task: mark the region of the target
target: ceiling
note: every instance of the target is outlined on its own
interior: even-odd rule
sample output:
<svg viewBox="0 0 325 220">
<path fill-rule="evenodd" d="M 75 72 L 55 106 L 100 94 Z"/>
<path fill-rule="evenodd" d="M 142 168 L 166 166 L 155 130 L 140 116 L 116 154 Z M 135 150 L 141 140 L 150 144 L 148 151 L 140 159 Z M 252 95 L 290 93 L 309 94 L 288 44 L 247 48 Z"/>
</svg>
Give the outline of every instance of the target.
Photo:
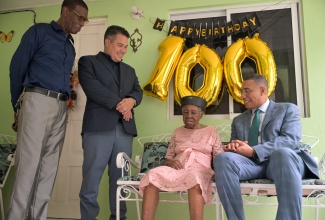
<svg viewBox="0 0 325 220">
<path fill-rule="evenodd" d="M 47 6 L 54 5 L 61 5 L 63 0 L 0 0 L 0 12 L 17 10 L 28 9 L 33 9 L 37 7 Z M 97 1 L 101 1 L 99 0 L 85 0 L 85 2 Z"/>
</svg>

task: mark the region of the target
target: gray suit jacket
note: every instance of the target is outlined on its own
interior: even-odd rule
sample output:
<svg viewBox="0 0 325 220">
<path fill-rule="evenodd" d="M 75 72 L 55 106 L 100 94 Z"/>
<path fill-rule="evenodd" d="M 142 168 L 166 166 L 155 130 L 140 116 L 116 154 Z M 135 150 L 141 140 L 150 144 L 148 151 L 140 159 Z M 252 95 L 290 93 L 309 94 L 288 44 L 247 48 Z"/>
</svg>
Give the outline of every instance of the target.
<svg viewBox="0 0 325 220">
<path fill-rule="evenodd" d="M 319 176 L 316 163 L 313 157 L 308 153 L 297 148 L 298 144 L 301 139 L 302 131 L 299 110 L 297 106 L 291 103 L 276 103 L 270 99 L 270 103 L 266 112 L 262 126 L 260 135 L 261 139 L 261 144 L 254 146 L 255 150 L 260 162 L 267 161 L 275 148 L 285 147 L 293 149 L 303 160 L 308 168 L 307 178 L 319 178 Z M 232 126 L 231 140 L 236 140 L 248 141 L 251 119 L 251 110 L 248 110 L 233 119 Z"/>
<path fill-rule="evenodd" d="M 130 66 L 122 62 L 120 64 L 120 79 L 118 79 L 112 67 L 104 54 L 101 52 L 96 55 L 84 56 L 79 59 L 78 68 L 78 74 L 80 83 L 87 97 L 87 101 L 83 120 L 82 133 L 86 132 L 109 131 L 115 128 L 121 115 L 115 108 L 118 103 L 124 98 L 131 97 L 136 100 L 137 106 L 142 102 L 143 93 L 134 69 Z M 133 118 L 129 121 L 122 120 L 126 132 L 135 136 L 137 135 L 134 113 L 132 108 Z"/>
</svg>

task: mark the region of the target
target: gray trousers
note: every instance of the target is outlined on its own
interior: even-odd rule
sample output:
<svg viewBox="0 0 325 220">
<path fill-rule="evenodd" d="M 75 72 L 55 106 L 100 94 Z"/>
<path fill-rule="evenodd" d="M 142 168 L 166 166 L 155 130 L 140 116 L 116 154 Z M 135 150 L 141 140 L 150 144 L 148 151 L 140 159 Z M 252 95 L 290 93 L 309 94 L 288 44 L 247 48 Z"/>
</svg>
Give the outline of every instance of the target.
<svg viewBox="0 0 325 220">
<path fill-rule="evenodd" d="M 116 161 L 117 154 L 124 151 L 131 159 L 132 153 L 132 147 L 133 135 L 128 134 L 126 133 L 122 124 L 119 122 L 115 129 L 111 131 L 95 132 L 85 132 L 82 139 L 83 143 L 84 157 L 83 168 L 82 166 L 83 179 L 80 194 L 80 204 L 81 220 L 92 220 L 96 219 L 100 208 L 97 200 L 99 186 L 104 170 L 108 164 L 109 188 L 110 216 L 110 220 L 116 220 L 116 201 L 117 181 L 121 176 L 121 169 L 117 168 Z M 121 202 L 120 207 L 121 219 L 126 219 L 125 215 L 127 210 L 125 202 Z M 101 207 L 106 211 L 107 207 Z"/>
<path fill-rule="evenodd" d="M 259 164 L 244 156 L 230 152 L 225 152 L 217 155 L 214 159 L 214 163 L 215 177 L 218 194 L 229 220 L 244 220 L 245 218 L 242 197 L 240 189 L 240 180 L 258 179 L 267 178 L 274 181 L 277 193 L 278 205 L 276 220 L 300 220 L 302 215 L 302 178 L 304 178 L 306 172 L 306 168 L 303 160 L 291 149 L 282 147 L 284 148 L 279 148 L 272 153 L 269 160 Z"/>
<path fill-rule="evenodd" d="M 67 103 L 41 94 L 30 92 L 25 92 L 23 96 L 21 109 L 19 110 L 18 117 L 17 148 L 15 158 L 15 177 L 10 201 L 8 207 L 7 220 L 22 220 L 26 219 L 35 220 L 46 220 L 48 203 L 50 199 L 57 172 L 59 160 L 64 140 L 66 128 Z"/>
</svg>

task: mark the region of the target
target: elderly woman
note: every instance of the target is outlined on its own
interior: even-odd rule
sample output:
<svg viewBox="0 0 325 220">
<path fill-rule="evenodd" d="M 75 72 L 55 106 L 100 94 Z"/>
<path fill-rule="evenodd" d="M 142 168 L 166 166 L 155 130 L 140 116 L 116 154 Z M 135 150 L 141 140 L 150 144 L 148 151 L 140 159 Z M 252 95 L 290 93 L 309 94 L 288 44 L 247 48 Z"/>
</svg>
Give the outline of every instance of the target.
<svg viewBox="0 0 325 220">
<path fill-rule="evenodd" d="M 211 168 L 211 161 L 214 156 L 223 151 L 221 141 L 214 127 L 205 125 L 199 123 L 205 112 L 207 102 L 202 98 L 194 96 L 186 96 L 181 99 L 181 103 L 184 126 L 177 128 L 174 132 L 171 139 L 163 166 L 158 167 L 151 170 L 141 179 L 140 186 L 140 194 L 143 195 L 142 220 L 153 220 L 155 215 L 159 199 L 159 190 L 172 192 L 177 191 L 188 191 L 189 208 L 191 220 L 203 220 L 204 204 L 211 204 L 212 182 L 212 176 L 215 174 Z"/>
</svg>

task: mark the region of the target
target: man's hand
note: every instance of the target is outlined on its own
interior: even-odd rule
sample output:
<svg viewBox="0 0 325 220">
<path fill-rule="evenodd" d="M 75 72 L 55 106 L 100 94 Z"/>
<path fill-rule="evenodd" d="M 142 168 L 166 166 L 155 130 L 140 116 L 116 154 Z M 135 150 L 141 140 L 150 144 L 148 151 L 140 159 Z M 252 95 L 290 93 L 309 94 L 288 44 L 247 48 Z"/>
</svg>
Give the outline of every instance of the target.
<svg viewBox="0 0 325 220">
<path fill-rule="evenodd" d="M 123 114 L 124 113 L 128 112 L 129 110 L 130 112 L 133 107 L 134 107 L 134 103 L 135 103 L 133 98 L 124 98 L 122 101 L 117 104 L 116 109 L 118 111 Z"/>
<path fill-rule="evenodd" d="M 223 150 L 226 152 L 234 152 L 242 155 L 248 157 L 252 157 L 254 150 L 251 146 L 249 146 L 247 141 L 233 140 L 232 142 L 228 143 L 229 144 L 223 146 Z"/>
<path fill-rule="evenodd" d="M 18 129 L 18 117 L 17 113 L 14 113 L 14 123 L 12 124 L 12 128 L 16 133 Z"/>
<path fill-rule="evenodd" d="M 128 111 L 123 113 L 122 112 L 123 118 L 125 121 L 128 121 L 132 119 L 132 112 L 130 111 Z"/>
</svg>

